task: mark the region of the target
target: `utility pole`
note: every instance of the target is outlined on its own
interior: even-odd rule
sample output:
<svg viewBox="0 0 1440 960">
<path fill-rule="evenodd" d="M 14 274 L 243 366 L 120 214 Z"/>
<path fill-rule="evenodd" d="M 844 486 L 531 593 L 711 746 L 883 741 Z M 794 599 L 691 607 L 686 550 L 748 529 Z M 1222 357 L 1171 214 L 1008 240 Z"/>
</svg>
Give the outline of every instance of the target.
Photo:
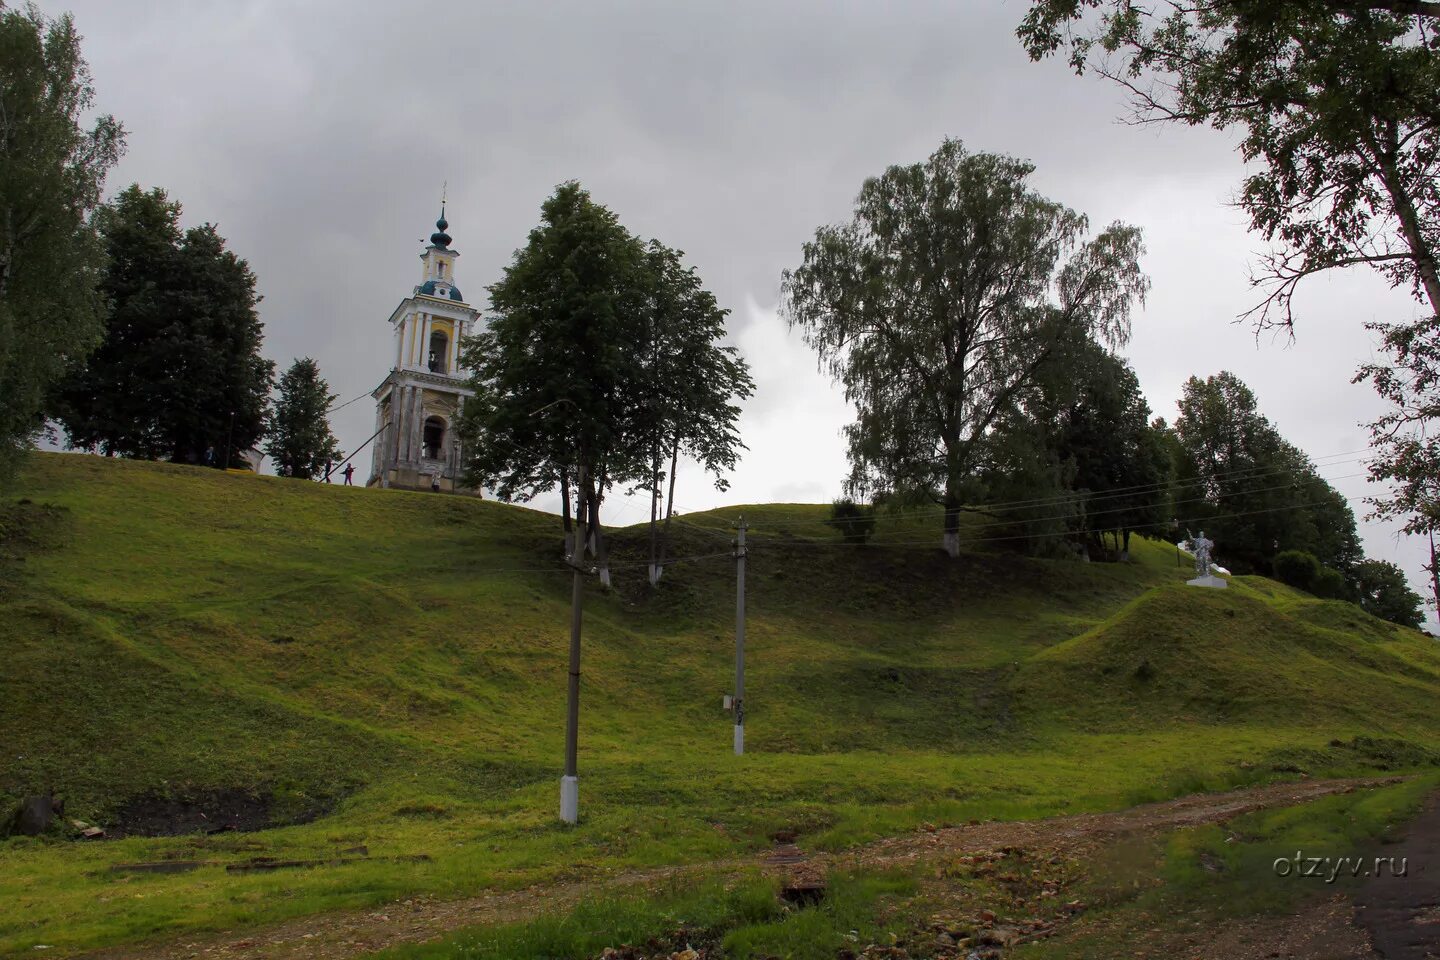
<svg viewBox="0 0 1440 960">
<path fill-rule="evenodd" d="M 569 559 L 572 570 L 572 607 L 569 663 L 565 766 L 565 771 L 561 781 L 560 817 L 565 823 L 578 823 L 578 726 L 584 554 L 586 538 L 584 534 L 588 507 L 585 469 L 582 463 L 578 468 L 577 495 L 579 506 Z"/>
<path fill-rule="evenodd" d="M 742 515 L 738 523 L 738 537 L 734 542 L 737 576 L 735 661 L 736 677 L 733 705 L 734 719 L 734 753 L 738 756 L 744 754 L 744 651 L 745 629 L 745 568 L 746 550 L 745 541 L 746 525 Z"/>
</svg>

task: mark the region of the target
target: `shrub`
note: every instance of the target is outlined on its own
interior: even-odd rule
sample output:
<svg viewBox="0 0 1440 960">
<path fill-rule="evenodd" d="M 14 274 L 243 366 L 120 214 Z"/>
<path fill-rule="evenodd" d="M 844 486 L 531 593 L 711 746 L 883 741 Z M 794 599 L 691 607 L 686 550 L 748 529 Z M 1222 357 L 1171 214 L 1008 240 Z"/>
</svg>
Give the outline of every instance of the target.
<svg viewBox="0 0 1440 960">
<path fill-rule="evenodd" d="M 1321 567 L 1311 587 L 1311 592 L 1319 598 L 1344 600 L 1349 598 L 1349 589 L 1344 575 L 1335 569 L 1328 567 Z"/>
<path fill-rule="evenodd" d="M 865 543 L 873 533 L 876 521 L 873 507 L 855 503 L 851 498 L 839 498 L 832 503 L 830 517 L 824 522 L 839 532 L 846 543 Z"/>
<path fill-rule="evenodd" d="M 1275 578 L 1290 586 L 1312 592 L 1321 573 L 1319 561 L 1309 552 L 1297 550 L 1288 550 L 1277 553 L 1272 562 Z"/>
</svg>

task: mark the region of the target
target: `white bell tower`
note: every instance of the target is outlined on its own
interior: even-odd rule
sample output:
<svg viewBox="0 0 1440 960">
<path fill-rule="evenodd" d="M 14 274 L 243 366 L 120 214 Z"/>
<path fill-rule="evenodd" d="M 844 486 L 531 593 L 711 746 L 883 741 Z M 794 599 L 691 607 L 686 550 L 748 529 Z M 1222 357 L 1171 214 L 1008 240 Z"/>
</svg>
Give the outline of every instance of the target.
<svg viewBox="0 0 1440 960">
<path fill-rule="evenodd" d="M 459 367 L 460 341 L 471 333 L 480 312 L 466 303 L 455 282 L 454 269 L 459 253 L 450 248 L 451 239 L 442 201 L 442 210 L 429 244 L 421 254 L 423 276 L 412 292 L 389 316 L 395 339 L 393 368 L 372 394 L 377 402 L 376 436 L 370 486 L 479 494 L 478 490 L 463 487 L 460 478 L 463 463 L 462 450 L 455 426 L 465 398 L 474 395 L 465 385 L 467 373 Z"/>
</svg>

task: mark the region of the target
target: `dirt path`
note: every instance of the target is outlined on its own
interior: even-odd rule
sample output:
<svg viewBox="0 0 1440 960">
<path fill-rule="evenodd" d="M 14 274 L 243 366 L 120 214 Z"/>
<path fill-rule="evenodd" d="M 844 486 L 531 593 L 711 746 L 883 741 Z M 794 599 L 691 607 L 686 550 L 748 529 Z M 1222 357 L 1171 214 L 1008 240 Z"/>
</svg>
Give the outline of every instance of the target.
<svg viewBox="0 0 1440 960">
<path fill-rule="evenodd" d="M 1370 877 L 1355 895 L 1359 919 L 1379 955 L 1389 960 L 1433 960 L 1440 957 L 1440 795 L 1431 798 L 1425 811 L 1407 827 L 1404 837 L 1397 843 L 1372 851 L 1367 868 Z M 1385 859 L 1383 867 L 1375 858 Z"/>
<path fill-rule="evenodd" d="M 765 865 L 770 850 L 756 858 L 641 870 L 450 901 L 421 898 L 398 901 L 375 910 L 317 915 L 240 933 L 192 935 L 177 940 L 84 954 L 85 960 L 189 960 L 193 958 L 265 958 L 269 960 L 341 960 L 401 944 L 428 941 L 464 927 L 526 920 L 545 912 L 560 911 L 589 895 L 638 891 L 693 874 L 710 875 Z M 772 867 L 796 876 L 821 875 L 834 866 L 879 867 L 979 853 L 1013 846 L 1075 853 L 1126 835 L 1222 821 L 1261 808 L 1294 805 L 1326 795 L 1397 782 L 1391 778 L 1311 781 L 1253 788 L 1221 794 L 1197 795 L 1110 813 L 1078 815 L 1033 821 L 991 822 L 929 830 L 883 839 L 837 855 L 811 854 L 803 863 Z"/>
</svg>

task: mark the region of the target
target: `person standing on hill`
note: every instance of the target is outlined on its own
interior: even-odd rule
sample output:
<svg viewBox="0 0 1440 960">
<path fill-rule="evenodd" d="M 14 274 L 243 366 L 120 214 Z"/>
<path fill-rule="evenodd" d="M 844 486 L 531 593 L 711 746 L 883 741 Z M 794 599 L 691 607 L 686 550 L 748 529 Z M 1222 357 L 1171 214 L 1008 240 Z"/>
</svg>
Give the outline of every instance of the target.
<svg viewBox="0 0 1440 960">
<path fill-rule="evenodd" d="M 344 485 L 353 485 L 352 479 L 354 472 L 354 468 L 353 464 L 347 464 L 345 470 L 343 471 L 344 481 Z"/>
</svg>

